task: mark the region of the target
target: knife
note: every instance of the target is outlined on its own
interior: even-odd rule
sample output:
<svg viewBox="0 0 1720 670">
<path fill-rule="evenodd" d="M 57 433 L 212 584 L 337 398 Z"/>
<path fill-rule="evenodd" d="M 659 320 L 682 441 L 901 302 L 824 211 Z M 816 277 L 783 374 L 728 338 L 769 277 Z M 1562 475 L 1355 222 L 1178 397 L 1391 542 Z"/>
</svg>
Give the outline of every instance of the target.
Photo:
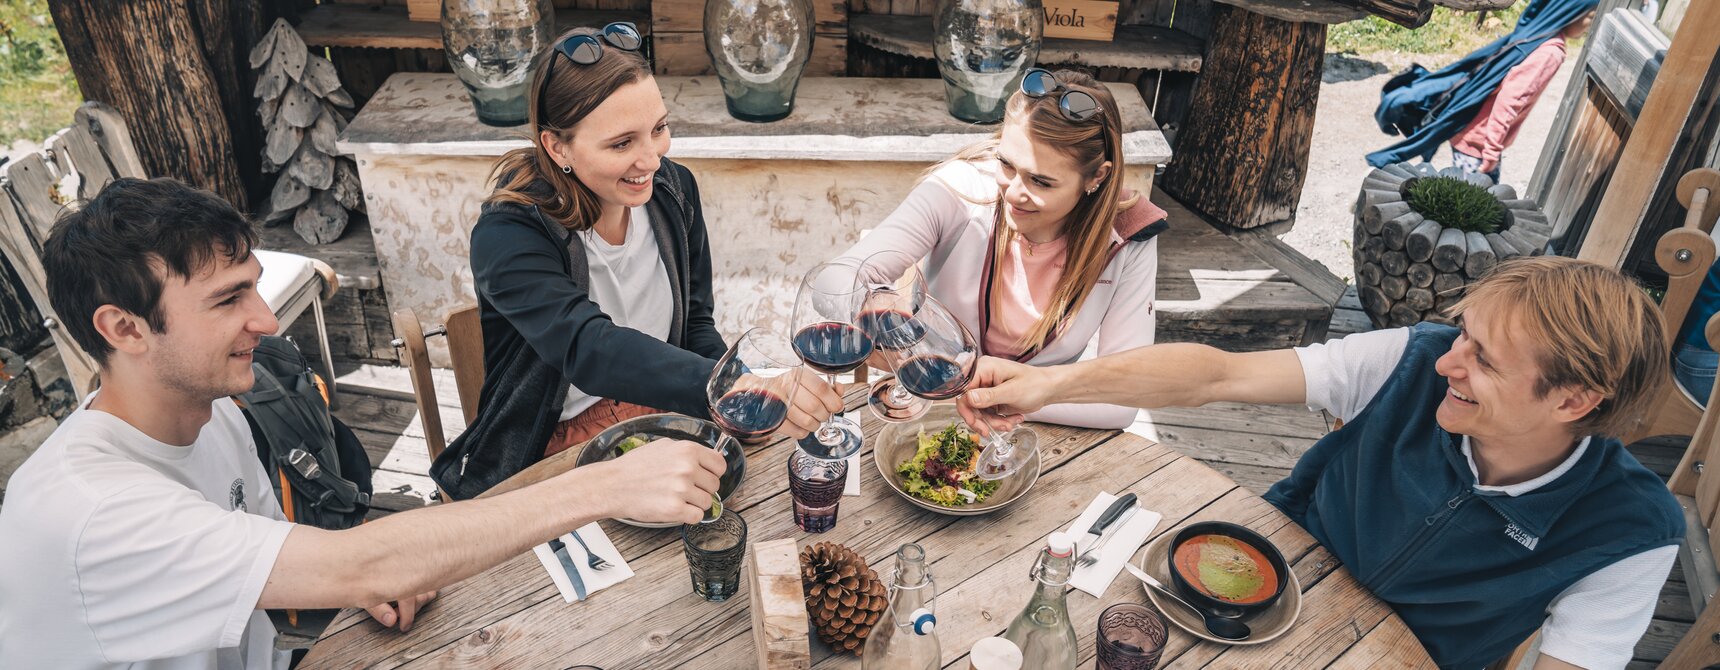
<svg viewBox="0 0 1720 670">
<path fill-rule="evenodd" d="M 576 599 L 583 601 L 586 597 L 587 593 L 578 569 L 570 557 L 566 547 L 558 537 L 548 541 L 548 546 L 560 561 L 576 595 Z"/>
<path fill-rule="evenodd" d="M 1137 501 L 1137 494 L 1130 492 L 1116 499 L 1110 506 L 1105 509 L 1087 530 L 1087 534 L 1094 538 L 1087 549 L 1080 553 L 1084 557 L 1096 547 L 1098 542 L 1102 542 L 1106 530 L 1112 526 L 1129 508 L 1134 507 Z"/>
</svg>

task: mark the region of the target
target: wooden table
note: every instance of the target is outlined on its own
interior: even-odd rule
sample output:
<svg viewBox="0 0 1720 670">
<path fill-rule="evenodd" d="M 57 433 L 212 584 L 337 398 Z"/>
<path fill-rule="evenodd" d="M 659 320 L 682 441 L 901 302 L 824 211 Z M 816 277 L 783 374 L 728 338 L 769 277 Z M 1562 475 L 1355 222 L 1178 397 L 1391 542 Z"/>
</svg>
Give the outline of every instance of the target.
<svg viewBox="0 0 1720 670">
<path fill-rule="evenodd" d="M 892 493 L 872 464 L 869 446 L 863 458 L 862 496 L 843 498 L 837 528 L 818 536 L 801 533 L 791 519 L 785 462 L 794 445 L 782 440 L 748 451 L 749 478 L 731 505 L 748 520 L 750 542 L 792 537 L 802 544 L 827 540 L 850 546 L 887 576 L 888 558 L 902 542 L 917 541 L 926 549 L 938 587 L 939 634 L 946 665 L 964 669 L 966 652 L 978 638 L 1000 634 L 1032 594 L 1027 572 L 1047 535 L 1066 526 L 1100 490 L 1136 492 L 1142 506 L 1165 514 L 1153 537 L 1198 521 L 1225 520 L 1244 524 L 1271 538 L 1290 560 L 1305 590 L 1301 619 L 1292 630 L 1270 644 L 1232 648 L 1201 641 L 1174 628 L 1160 667 L 1341 668 L 1434 667 L 1422 648 L 1389 607 L 1371 595 L 1305 531 L 1258 496 L 1196 460 L 1129 433 L 1038 425 L 1045 468 L 1040 480 L 1023 501 L 989 516 L 958 518 L 923 511 Z M 602 524 L 637 575 L 580 603 L 565 603 L 530 552 L 444 590 L 409 634 L 382 629 L 359 610 L 346 611 L 331 625 L 300 667 L 307 669 L 373 667 L 563 667 L 586 662 L 606 668 L 746 668 L 755 665 L 746 592 L 721 603 L 707 603 L 692 593 L 678 531 L 640 529 L 607 520 Z M 1068 597 L 1085 667 L 1091 667 L 1097 615 L 1114 602 L 1147 600 L 1139 584 L 1123 573 L 1100 600 L 1075 590 Z M 814 641 L 815 668 L 858 668 L 853 656 L 834 656 Z M 847 396 L 870 439 L 882 425 L 863 406 L 863 388 Z"/>
</svg>

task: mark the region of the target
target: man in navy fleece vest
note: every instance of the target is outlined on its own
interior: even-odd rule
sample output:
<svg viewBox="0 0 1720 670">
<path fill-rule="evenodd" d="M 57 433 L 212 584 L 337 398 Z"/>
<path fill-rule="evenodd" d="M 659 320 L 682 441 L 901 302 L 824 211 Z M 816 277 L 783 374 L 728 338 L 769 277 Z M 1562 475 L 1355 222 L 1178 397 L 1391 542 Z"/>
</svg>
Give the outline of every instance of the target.
<svg viewBox="0 0 1720 670">
<path fill-rule="evenodd" d="M 1668 355 L 1660 313 L 1635 283 L 1600 265 L 1565 258 L 1543 257 L 1503 262 L 1451 309 L 1460 328 L 1429 324 L 1363 333 L 1319 345 L 1267 352 L 1231 353 L 1196 344 L 1162 344 L 1066 366 L 1037 368 L 986 358 L 960 409 L 981 432 L 1013 426 L 1023 414 L 1053 402 L 1102 402 L 1142 407 L 1197 406 L 1216 401 L 1306 404 L 1344 419 L 1344 426 L 1318 441 L 1265 497 L 1341 559 L 1356 578 L 1395 609 L 1442 668 L 1479 668 L 1501 657 L 1539 628 L 1543 634 L 1538 668 L 1623 668 L 1646 627 L 1684 531 L 1681 511 L 1658 477 L 1644 468 L 1612 436 L 1639 417 L 1666 378 Z"/>
</svg>

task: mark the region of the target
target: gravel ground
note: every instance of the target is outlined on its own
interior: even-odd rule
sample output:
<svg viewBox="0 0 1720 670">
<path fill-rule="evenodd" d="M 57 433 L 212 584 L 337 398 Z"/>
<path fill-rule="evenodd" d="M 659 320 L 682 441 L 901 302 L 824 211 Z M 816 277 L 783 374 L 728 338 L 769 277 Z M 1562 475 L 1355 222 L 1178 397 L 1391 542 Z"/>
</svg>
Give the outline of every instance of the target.
<svg viewBox="0 0 1720 670">
<path fill-rule="evenodd" d="M 1354 276 L 1350 252 L 1353 217 L 1351 210 L 1361 181 L 1370 170 L 1363 155 L 1401 139 L 1381 132 L 1372 117 L 1382 84 L 1394 73 L 1402 70 L 1413 59 L 1407 56 L 1387 55 L 1362 58 L 1340 54 L 1327 54 L 1307 175 L 1293 228 L 1281 239 L 1307 256 L 1326 265 L 1336 275 L 1348 279 Z M 1535 165 L 1569 82 L 1576 60 L 1573 52 L 1531 112 L 1516 141 L 1503 155 L 1501 180 L 1523 191 L 1533 174 Z M 1454 60 L 1456 56 L 1415 58 L 1431 69 Z M 1449 147 L 1442 147 L 1433 162 L 1441 167 L 1450 165 Z"/>
</svg>

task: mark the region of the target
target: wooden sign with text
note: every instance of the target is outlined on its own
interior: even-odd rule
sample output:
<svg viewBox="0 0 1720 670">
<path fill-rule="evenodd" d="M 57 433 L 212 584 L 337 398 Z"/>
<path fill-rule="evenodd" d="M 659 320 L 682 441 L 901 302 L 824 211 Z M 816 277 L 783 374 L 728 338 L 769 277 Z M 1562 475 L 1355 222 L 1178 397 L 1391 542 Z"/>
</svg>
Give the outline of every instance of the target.
<svg viewBox="0 0 1720 670">
<path fill-rule="evenodd" d="M 1044 0 L 1044 37 L 1100 41 L 1112 41 L 1116 27 L 1119 3 L 1099 0 Z"/>
</svg>

